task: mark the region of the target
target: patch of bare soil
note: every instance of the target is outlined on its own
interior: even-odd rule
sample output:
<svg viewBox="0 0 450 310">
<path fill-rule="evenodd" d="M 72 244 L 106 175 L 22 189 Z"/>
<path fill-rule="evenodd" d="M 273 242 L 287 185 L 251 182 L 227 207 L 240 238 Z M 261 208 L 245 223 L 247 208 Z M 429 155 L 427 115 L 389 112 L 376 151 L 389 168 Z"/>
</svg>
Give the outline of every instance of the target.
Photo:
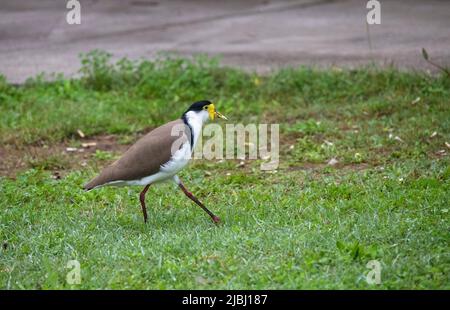
<svg viewBox="0 0 450 310">
<path fill-rule="evenodd" d="M 50 145 L 39 146 L 35 145 L 20 146 L 10 145 L 4 145 L 0 146 L 0 176 L 4 176 L 14 178 L 18 172 L 30 168 L 39 168 L 51 171 L 58 177 L 62 171 L 76 169 L 80 169 L 85 166 L 87 166 L 89 161 L 96 160 L 94 155 L 98 150 L 118 154 L 123 153 L 130 145 L 118 143 L 118 136 L 110 135 L 99 135 L 90 138 L 66 141 Z"/>
<path fill-rule="evenodd" d="M 50 145 L 41 144 L 22 146 L 13 145 L 8 144 L 0 146 L 0 176 L 4 176 L 14 178 L 18 172 L 31 168 L 43 169 L 52 172 L 55 178 L 59 178 L 71 170 L 83 169 L 83 167 L 100 165 L 104 166 L 115 157 L 125 152 L 129 147 L 133 143 L 146 132 L 140 132 L 133 138 L 128 140 L 124 143 L 123 137 L 115 135 L 100 135 L 87 138 L 80 138 L 76 140 L 68 140 L 63 142 Z M 288 171 L 286 172 L 303 170 L 319 172 L 328 166 L 326 163 L 310 163 L 306 162 L 301 164 L 278 169 Z M 338 163 L 332 166 L 340 170 L 357 171 L 367 169 L 372 166 L 366 163 L 353 164 Z M 283 145 L 287 147 L 294 144 L 297 139 L 297 134 L 287 134 L 281 136 Z M 235 160 L 236 168 L 243 169 L 251 169 L 247 161 Z M 96 151 L 108 152 L 106 159 L 101 155 L 97 156 Z M 285 154 L 288 150 L 282 150 Z"/>
</svg>

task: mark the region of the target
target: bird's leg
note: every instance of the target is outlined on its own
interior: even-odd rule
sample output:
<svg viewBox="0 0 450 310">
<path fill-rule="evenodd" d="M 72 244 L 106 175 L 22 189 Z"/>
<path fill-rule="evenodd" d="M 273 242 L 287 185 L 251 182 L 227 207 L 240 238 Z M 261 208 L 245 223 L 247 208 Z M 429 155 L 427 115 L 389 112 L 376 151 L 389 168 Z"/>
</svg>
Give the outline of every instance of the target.
<svg viewBox="0 0 450 310">
<path fill-rule="evenodd" d="M 142 208 L 144 219 L 145 224 L 147 221 L 147 212 L 145 202 L 145 195 L 149 188 L 151 184 L 147 184 L 140 194 L 140 200 Z"/>
<path fill-rule="evenodd" d="M 192 193 L 188 191 L 180 180 L 178 185 L 187 197 L 188 197 L 204 210 L 212 219 L 215 223 L 219 223 L 220 221 L 220 219 L 204 206 Z"/>
</svg>

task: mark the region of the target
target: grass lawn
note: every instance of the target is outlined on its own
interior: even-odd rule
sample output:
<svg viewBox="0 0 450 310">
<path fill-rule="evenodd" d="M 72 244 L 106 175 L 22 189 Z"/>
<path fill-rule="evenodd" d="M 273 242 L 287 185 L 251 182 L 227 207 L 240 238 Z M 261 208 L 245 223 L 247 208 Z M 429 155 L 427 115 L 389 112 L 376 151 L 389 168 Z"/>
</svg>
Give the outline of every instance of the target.
<svg viewBox="0 0 450 310">
<path fill-rule="evenodd" d="M 356 70 L 296 68 L 280 70 L 264 76 L 219 66 L 216 60 L 200 58 L 191 61 L 172 57 L 151 61 L 132 62 L 125 59 L 112 65 L 107 54 L 97 51 L 83 56 L 80 79 L 66 79 L 57 75 L 53 82 L 37 76 L 18 88 L 0 77 L 0 243 L 0 288 L 5 289 L 319 289 L 450 289 L 450 259 L 449 234 L 450 184 L 450 81 L 447 77 L 369 67 Z M 221 225 L 215 226 L 208 216 L 171 183 L 151 187 L 147 196 L 149 222 L 144 225 L 138 198 L 139 188 L 105 188 L 86 193 L 80 187 L 128 147 L 136 138 L 160 124 L 179 117 L 189 104 L 200 99 L 210 99 L 234 123 L 280 123 L 280 165 L 275 173 L 259 170 L 260 160 L 246 160 L 244 166 L 237 161 L 195 160 L 180 175 L 189 189 L 223 220 Z M 372 286 L 366 282 L 367 262 L 377 260 L 381 266 L 381 284 Z M 71 285 L 66 282 L 68 260 L 79 260 L 81 269 L 81 284 Z M 96 141 L 97 146 L 83 148 L 82 143 Z M 80 138 L 76 130 L 82 130 L 87 137 Z M 83 151 L 67 152 L 69 146 Z M 326 164 L 333 158 L 338 162 L 334 165 Z"/>
</svg>

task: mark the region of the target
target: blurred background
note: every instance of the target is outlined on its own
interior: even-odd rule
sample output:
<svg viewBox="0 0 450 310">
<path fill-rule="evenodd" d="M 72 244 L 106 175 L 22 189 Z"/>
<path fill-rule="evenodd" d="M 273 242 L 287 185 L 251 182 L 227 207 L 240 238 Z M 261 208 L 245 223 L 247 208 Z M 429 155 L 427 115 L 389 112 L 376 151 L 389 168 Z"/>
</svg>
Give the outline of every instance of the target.
<svg viewBox="0 0 450 310">
<path fill-rule="evenodd" d="M 105 50 L 113 54 L 115 58 L 128 57 L 132 59 L 153 57 L 159 52 L 166 51 L 175 52 L 183 56 L 205 53 L 211 56 L 222 55 L 222 64 L 237 66 L 263 73 L 279 67 L 303 64 L 321 66 L 356 66 L 373 62 L 382 65 L 394 65 L 400 68 L 427 70 L 434 70 L 421 58 L 421 49 L 425 47 L 435 61 L 445 65 L 450 64 L 450 1 L 381 1 L 381 25 L 366 26 L 367 1 L 355 0 L 342 1 L 320 0 L 275 1 L 263 0 L 233 1 L 211 1 L 111 0 L 107 1 L 81 0 L 81 25 L 69 25 L 66 21 L 67 1 L 60 0 L 21 1 L 0 0 L 0 70 L 10 82 L 18 83 L 41 72 L 61 72 L 67 75 L 74 75 L 80 67 L 79 53 L 97 49 Z"/>
</svg>

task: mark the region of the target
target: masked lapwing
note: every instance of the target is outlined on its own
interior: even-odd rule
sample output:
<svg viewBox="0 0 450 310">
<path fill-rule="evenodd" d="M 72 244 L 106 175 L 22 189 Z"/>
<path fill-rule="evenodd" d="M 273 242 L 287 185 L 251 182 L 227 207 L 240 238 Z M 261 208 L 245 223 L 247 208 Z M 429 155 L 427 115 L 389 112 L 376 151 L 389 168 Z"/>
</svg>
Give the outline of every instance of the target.
<svg viewBox="0 0 450 310">
<path fill-rule="evenodd" d="M 188 197 L 203 209 L 212 219 L 216 224 L 221 220 L 205 207 L 183 184 L 177 174 L 187 165 L 200 135 L 203 124 L 208 121 L 216 118 L 228 119 L 215 110 L 214 104 L 209 101 L 205 100 L 193 103 L 180 119 L 169 122 L 153 130 L 140 139 L 125 152 L 122 157 L 107 167 L 96 177 L 84 186 L 84 190 L 90 190 L 104 186 L 116 186 L 139 185 L 144 187 L 140 195 L 140 201 L 145 222 L 147 222 L 147 213 L 145 201 L 145 196 L 151 184 L 172 180 L 177 184 L 184 193 Z"/>
</svg>

